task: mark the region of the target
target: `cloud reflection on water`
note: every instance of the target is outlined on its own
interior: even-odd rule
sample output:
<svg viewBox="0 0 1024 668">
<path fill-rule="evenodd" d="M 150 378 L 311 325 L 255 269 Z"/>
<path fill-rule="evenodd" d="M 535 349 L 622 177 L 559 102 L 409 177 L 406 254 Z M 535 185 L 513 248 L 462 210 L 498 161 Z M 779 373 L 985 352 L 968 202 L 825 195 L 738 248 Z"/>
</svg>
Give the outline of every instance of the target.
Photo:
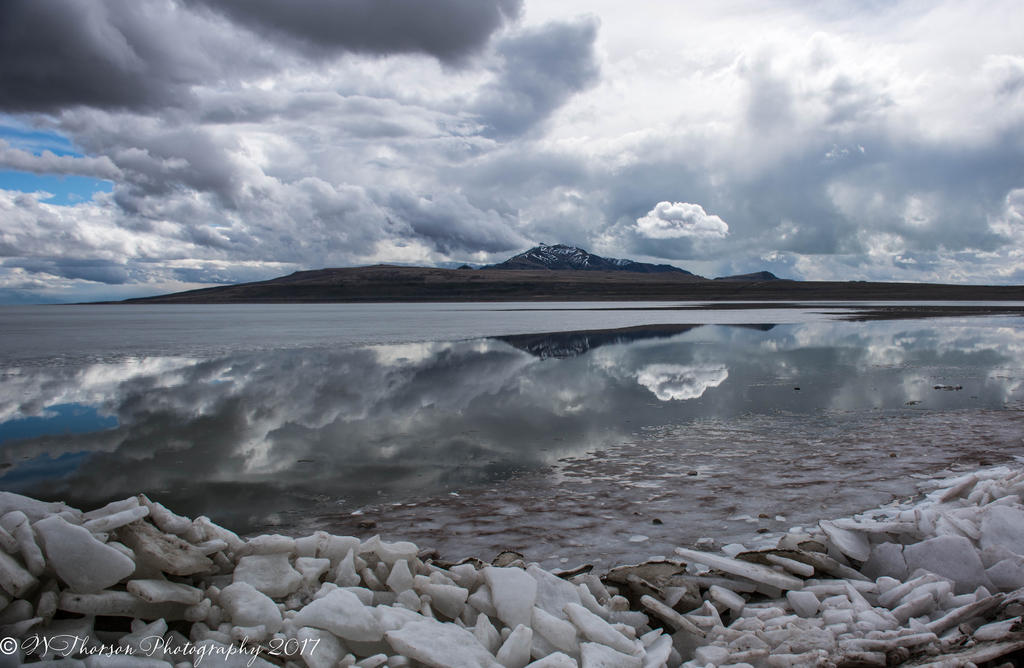
<svg viewBox="0 0 1024 668">
<path fill-rule="evenodd" d="M 185 513 L 210 514 L 240 531 L 256 530 L 286 512 L 331 513 L 390 499 L 414 499 L 483 484 L 513 484 L 514 475 L 630 439 L 638 430 L 748 414 L 820 414 L 827 411 L 902 410 L 950 410 L 1000 407 L 1019 399 L 1021 335 L 1019 329 L 884 322 L 867 324 L 831 323 L 780 326 L 773 329 L 714 326 L 612 331 L 339 349 L 300 349 L 246 352 L 211 358 L 150 357 L 111 364 L 8 368 L 0 395 L 0 428 L 27 417 L 58 419 L 54 405 L 78 405 L 108 419 L 103 428 L 86 433 L 53 433 L 6 442 L 0 452 L 6 466 L 0 487 L 88 506 L 143 491 Z M 938 392 L 931 387 L 947 380 L 965 386 L 962 392 Z"/>
</svg>

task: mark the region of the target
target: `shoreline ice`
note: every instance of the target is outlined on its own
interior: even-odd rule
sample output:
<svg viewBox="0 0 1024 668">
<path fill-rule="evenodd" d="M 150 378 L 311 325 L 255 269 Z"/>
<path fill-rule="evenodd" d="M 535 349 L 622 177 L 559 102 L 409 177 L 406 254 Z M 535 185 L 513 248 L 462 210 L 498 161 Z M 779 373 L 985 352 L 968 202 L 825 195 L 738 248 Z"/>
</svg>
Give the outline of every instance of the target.
<svg viewBox="0 0 1024 668">
<path fill-rule="evenodd" d="M 502 553 L 490 564 L 471 557 L 458 563 L 439 562 L 413 543 L 338 536 L 321 531 L 299 538 L 268 534 L 245 540 L 206 517 L 185 518 L 140 494 L 89 512 L 0 491 L 0 665 L 121 666 L 286 666 L 295 668 L 437 666 L 502 666 L 509 668 L 708 666 L 968 666 L 1020 656 L 1024 644 L 1024 467 L 1002 466 L 926 482 L 924 497 L 781 533 L 774 547 L 752 550 L 735 543 L 716 553 L 677 547 L 672 558 L 613 568 L 600 577 L 585 565 L 571 571 L 548 571 L 514 553 Z M 750 538 L 762 546 L 766 535 Z"/>
</svg>

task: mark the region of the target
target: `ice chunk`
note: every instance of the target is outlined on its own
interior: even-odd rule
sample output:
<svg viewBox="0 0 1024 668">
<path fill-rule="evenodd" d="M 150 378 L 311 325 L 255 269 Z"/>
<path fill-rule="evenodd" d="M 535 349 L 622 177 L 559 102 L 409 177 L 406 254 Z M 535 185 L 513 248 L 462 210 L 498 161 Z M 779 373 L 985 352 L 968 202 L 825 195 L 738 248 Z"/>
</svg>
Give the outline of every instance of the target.
<svg viewBox="0 0 1024 668">
<path fill-rule="evenodd" d="M 981 617 L 1000 604 L 1006 596 L 1002 594 L 997 594 L 985 597 L 977 601 L 952 610 L 945 615 L 928 623 L 926 628 L 933 633 L 939 634 L 964 622 L 974 617 Z"/>
<path fill-rule="evenodd" d="M 841 527 L 830 521 L 824 520 L 818 524 L 828 537 L 830 542 L 841 552 L 847 556 L 862 563 L 870 557 L 870 542 L 865 534 Z"/>
<path fill-rule="evenodd" d="M 896 543 L 887 542 L 874 545 L 867 560 L 861 570 L 867 577 L 874 579 L 885 576 L 901 580 L 907 578 L 907 565 L 903 553 L 903 545 Z"/>
<path fill-rule="evenodd" d="M 903 553 L 907 563 L 908 570 L 912 572 L 920 568 L 950 579 L 954 582 L 957 593 L 966 593 L 980 586 L 992 587 L 973 542 L 963 536 L 939 536 L 905 547 Z"/>
<path fill-rule="evenodd" d="M 501 668 L 492 654 L 479 643 L 472 633 L 454 624 L 428 620 L 407 624 L 398 630 L 386 632 L 385 638 L 395 651 L 410 658 L 436 668 Z"/>
<path fill-rule="evenodd" d="M 51 515 L 66 512 L 81 516 L 80 511 L 71 508 L 62 502 L 44 502 L 14 493 L 4 491 L 0 493 L 0 516 L 16 510 L 22 512 L 33 522 L 37 521 Z"/>
<path fill-rule="evenodd" d="M 240 555 L 249 556 L 268 555 L 281 554 L 290 555 L 294 553 L 296 548 L 294 538 L 278 534 L 264 534 L 246 540 L 244 545 L 240 550 Z"/>
<path fill-rule="evenodd" d="M 104 533 L 109 532 L 148 516 L 150 511 L 146 506 L 137 506 L 111 514 L 95 518 L 84 522 L 82 526 L 93 533 Z"/>
<path fill-rule="evenodd" d="M 16 597 L 23 596 L 34 588 L 38 583 L 37 579 L 16 560 L 4 551 L 0 551 L 0 586 L 6 593 Z"/>
<path fill-rule="evenodd" d="M 296 632 L 296 637 L 302 658 L 308 668 L 336 668 L 339 663 L 348 652 L 348 648 L 332 634 L 323 630 L 310 627 L 302 627 Z"/>
<path fill-rule="evenodd" d="M 302 575 L 289 564 L 289 553 L 268 553 L 241 557 L 233 574 L 233 582 L 246 582 L 273 599 L 286 597 L 297 590 L 302 581 Z"/>
<path fill-rule="evenodd" d="M 479 613 L 476 619 L 476 623 L 473 632 L 480 644 L 493 654 L 498 650 L 501 644 L 501 636 L 494 627 L 487 615 L 483 613 Z"/>
<path fill-rule="evenodd" d="M 710 597 L 728 608 L 734 615 L 738 615 L 747 603 L 743 597 L 728 589 L 719 585 L 712 585 L 708 591 Z"/>
<path fill-rule="evenodd" d="M 795 613 L 801 617 L 807 618 L 812 617 L 816 614 L 819 608 L 819 601 L 816 595 L 809 591 L 788 591 L 786 595 L 787 600 Z"/>
<path fill-rule="evenodd" d="M 309 588 L 317 586 L 321 578 L 329 570 L 331 565 L 330 560 L 325 558 L 305 557 L 298 557 L 295 561 L 295 568 L 300 573 L 302 580 L 302 586 Z"/>
<path fill-rule="evenodd" d="M 581 635 L 590 640 L 607 646 L 630 656 L 636 652 L 636 646 L 632 641 L 604 620 L 580 605 L 569 602 L 566 606 L 566 612 L 571 622 L 579 630 Z"/>
<path fill-rule="evenodd" d="M 578 668 L 578 663 L 572 658 L 561 652 L 556 652 L 538 660 L 528 664 L 526 668 Z"/>
<path fill-rule="evenodd" d="M 980 627 L 972 634 L 975 641 L 994 641 L 1003 639 L 1012 632 L 1014 626 L 1020 623 L 1020 618 L 1014 618 L 990 623 Z"/>
<path fill-rule="evenodd" d="M 128 591 L 148 602 L 153 603 L 172 602 L 193 605 L 199 604 L 203 597 L 202 590 L 185 584 L 153 579 L 130 580 L 127 585 Z"/>
<path fill-rule="evenodd" d="M 148 620 L 164 619 L 170 621 L 185 620 L 186 605 L 176 603 L 149 603 L 126 591 L 107 591 L 91 594 L 78 594 L 68 591 L 61 592 L 58 604 L 60 610 L 84 615 L 129 617 Z"/>
<path fill-rule="evenodd" d="M 428 583 L 420 588 L 421 593 L 430 597 L 433 608 L 450 619 L 455 619 L 461 614 L 469 594 L 467 590 L 454 585 L 449 585 Z"/>
<path fill-rule="evenodd" d="M 236 582 L 224 588 L 220 593 L 219 602 L 233 624 L 240 626 L 264 626 L 270 634 L 276 633 L 281 627 L 282 623 L 281 613 L 274 601 L 251 585 L 245 582 Z M 299 625 L 311 625 L 295 621 Z"/>
<path fill-rule="evenodd" d="M 344 589 L 335 589 L 326 595 L 310 603 L 296 613 L 293 619 L 294 623 L 303 626 L 309 626 L 326 630 L 345 640 L 364 642 L 380 640 L 384 634 L 383 628 L 370 609 L 364 606 L 356 595 Z"/>
<path fill-rule="evenodd" d="M 219 538 L 227 542 L 231 550 L 237 554 L 245 547 L 245 542 L 235 533 L 218 525 L 205 516 L 199 516 L 192 521 L 191 526 L 183 535 L 183 537 L 196 543 Z"/>
<path fill-rule="evenodd" d="M 117 639 L 117 645 L 123 648 L 130 648 L 137 655 L 158 658 L 164 658 L 164 649 L 162 640 L 168 631 L 167 621 L 159 619 L 149 624 L 137 623 L 132 623 L 132 632 Z"/>
<path fill-rule="evenodd" d="M 581 644 L 581 668 L 642 668 L 642 661 L 639 657 L 623 653 L 605 645 L 591 642 Z"/>
<path fill-rule="evenodd" d="M 555 648 L 575 656 L 579 651 L 579 640 L 576 627 L 572 624 L 551 614 L 539 607 L 533 607 L 532 627 L 535 632 L 544 638 Z"/>
<path fill-rule="evenodd" d="M 1018 558 L 1004 559 L 994 564 L 986 570 L 986 574 L 994 586 L 998 589 L 1004 591 L 1010 591 L 1015 590 L 1024 586 L 1024 566 Z"/>
<path fill-rule="evenodd" d="M 986 508 L 981 523 L 981 533 L 980 546 L 984 549 L 997 546 L 1001 546 L 1019 555 L 1024 555 L 1024 511 L 1018 508 L 1014 508 L 1002 505 L 993 505 Z"/>
<path fill-rule="evenodd" d="M 397 593 L 410 589 L 413 585 L 413 576 L 408 566 L 408 562 L 404 560 L 399 560 L 394 564 L 386 581 L 386 585 L 393 591 Z"/>
<path fill-rule="evenodd" d="M 72 591 L 83 593 L 96 592 L 107 588 L 128 577 L 135 571 L 136 565 L 132 559 L 116 549 L 99 541 L 85 528 L 70 524 L 61 517 L 52 516 L 35 523 L 34 528 L 42 540 L 49 564 Z"/>
<path fill-rule="evenodd" d="M 330 559 L 333 565 L 338 564 L 349 552 L 358 553 L 361 541 L 358 538 L 349 536 L 340 536 L 329 534 L 325 532 L 317 532 L 315 535 L 318 542 L 315 556 Z"/>
<path fill-rule="evenodd" d="M 163 533 L 145 519 L 119 528 L 117 534 L 120 540 L 134 551 L 139 562 L 169 574 L 181 576 L 191 575 L 208 571 L 213 567 L 213 562 L 197 548 L 174 535 Z"/>
<path fill-rule="evenodd" d="M 355 567 L 354 554 L 354 550 L 350 550 L 339 563 L 336 570 L 335 577 L 335 583 L 342 586 L 358 586 L 362 581 Z"/>
<path fill-rule="evenodd" d="M 522 569 L 494 567 L 483 568 L 483 574 L 499 619 L 508 626 L 513 628 L 520 624 L 529 625 L 532 618 L 532 610 L 536 602 L 538 586 L 537 581 Z"/>
<path fill-rule="evenodd" d="M 41 575 L 46 565 L 42 552 L 36 541 L 35 534 L 27 517 L 22 511 L 12 511 L 3 516 L 0 525 L 11 534 L 15 541 L 17 550 L 21 553 L 21 557 L 28 571 L 35 576 Z"/>
<path fill-rule="evenodd" d="M 145 495 L 139 495 L 138 499 L 140 503 L 148 508 L 150 518 L 153 522 L 161 531 L 178 535 L 183 534 L 192 526 L 192 520 L 174 513 L 158 502 L 152 501 Z"/>
<path fill-rule="evenodd" d="M 519 625 L 514 628 L 512 632 L 504 642 L 496 655 L 497 662 L 506 668 L 524 668 L 530 661 L 533 632 L 528 626 Z"/>
<path fill-rule="evenodd" d="M 924 593 L 911 599 L 895 608 L 892 613 L 898 622 L 904 623 L 911 618 L 929 614 L 936 606 L 935 598 L 929 593 Z"/>
<path fill-rule="evenodd" d="M 804 582 L 796 577 L 779 572 L 769 567 L 719 555 L 677 547 L 674 551 L 684 558 L 723 571 L 774 587 L 785 590 L 802 588 Z"/>
<path fill-rule="evenodd" d="M 362 544 L 358 550 L 360 554 L 375 553 L 379 558 L 382 561 L 390 567 L 400 559 L 411 561 L 415 558 L 418 552 L 418 547 L 414 544 L 410 542 L 400 542 L 388 543 L 381 541 L 379 536 L 375 536 Z"/>
<path fill-rule="evenodd" d="M 580 594 L 576 587 L 571 583 L 541 568 L 532 563 L 525 571 L 537 582 L 537 592 L 536 605 L 552 615 L 561 619 L 566 619 L 564 608 L 569 603 L 581 604 Z"/>
</svg>

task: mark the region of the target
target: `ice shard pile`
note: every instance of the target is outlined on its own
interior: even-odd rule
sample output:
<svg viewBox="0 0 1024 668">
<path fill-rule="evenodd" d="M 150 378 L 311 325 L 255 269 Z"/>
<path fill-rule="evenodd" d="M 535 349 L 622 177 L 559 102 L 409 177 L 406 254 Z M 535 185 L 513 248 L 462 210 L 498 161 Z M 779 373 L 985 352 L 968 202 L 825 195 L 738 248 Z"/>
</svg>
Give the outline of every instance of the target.
<svg viewBox="0 0 1024 668">
<path fill-rule="evenodd" d="M 962 666 L 1008 659 L 1024 650 L 1024 470 L 1000 467 L 934 482 L 923 499 L 893 504 L 857 516 L 789 530 L 769 550 L 730 545 L 715 553 L 678 547 L 674 558 L 615 568 L 600 577 L 584 567 L 562 572 L 550 572 L 507 552 L 488 564 L 472 558 L 456 564 L 438 561 L 412 544 L 317 533 L 299 538 L 271 534 L 245 539 L 203 517 L 188 519 L 141 495 L 88 512 L 0 491 L 0 664 L 35 663 L 68 666 L 285 666 L 299 668 L 434 666 L 649 668 L 664 666 Z"/>
</svg>

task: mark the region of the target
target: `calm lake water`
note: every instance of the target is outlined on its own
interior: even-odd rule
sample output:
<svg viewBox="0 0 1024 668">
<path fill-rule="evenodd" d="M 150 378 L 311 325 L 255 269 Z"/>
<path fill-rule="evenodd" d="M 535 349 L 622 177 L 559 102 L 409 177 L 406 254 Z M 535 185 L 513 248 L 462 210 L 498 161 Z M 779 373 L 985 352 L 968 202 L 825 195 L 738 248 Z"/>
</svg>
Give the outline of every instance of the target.
<svg viewBox="0 0 1024 668">
<path fill-rule="evenodd" d="M 88 508 L 142 491 L 185 515 L 204 514 L 242 533 L 332 531 L 414 541 L 452 558 L 515 549 L 546 565 L 639 560 L 707 536 L 720 541 L 741 540 L 868 508 L 915 491 L 915 480 L 947 470 L 1000 463 L 1024 454 L 1024 319 L 1011 317 L 845 322 L 827 304 L 798 309 L 664 310 L 665 304 L 629 304 L 630 310 L 607 310 L 610 304 L 9 307 L 0 311 L 0 488 Z"/>
</svg>

